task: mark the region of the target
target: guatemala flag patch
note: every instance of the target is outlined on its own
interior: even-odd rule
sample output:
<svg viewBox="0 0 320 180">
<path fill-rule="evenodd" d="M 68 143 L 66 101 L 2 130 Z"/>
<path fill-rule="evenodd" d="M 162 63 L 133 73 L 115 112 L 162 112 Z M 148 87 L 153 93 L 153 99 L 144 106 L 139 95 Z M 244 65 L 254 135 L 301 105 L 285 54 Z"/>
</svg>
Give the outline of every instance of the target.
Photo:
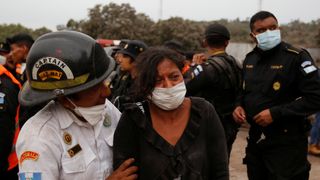
<svg viewBox="0 0 320 180">
<path fill-rule="evenodd" d="M 41 173 L 39 172 L 21 172 L 23 173 L 19 173 L 19 179 L 22 180 L 41 180 Z"/>
</svg>

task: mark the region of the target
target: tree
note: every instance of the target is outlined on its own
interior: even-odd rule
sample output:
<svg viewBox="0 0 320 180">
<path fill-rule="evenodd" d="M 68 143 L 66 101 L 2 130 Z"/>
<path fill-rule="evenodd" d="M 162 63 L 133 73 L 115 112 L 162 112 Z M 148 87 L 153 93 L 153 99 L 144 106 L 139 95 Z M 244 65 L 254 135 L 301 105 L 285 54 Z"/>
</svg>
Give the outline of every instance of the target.
<svg viewBox="0 0 320 180">
<path fill-rule="evenodd" d="M 141 13 L 137 14 L 134 8 L 133 8 L 128 4 L 124 4 L 118 5 L 114 3 L 109 4 L 104 6 L 100 5 L 96 5 L 93 9 L 89 9 L 89 19 L 81 23 L 77 23 L 69 19 L 68 27 L 76 27 L 77 29 L 81 29 L 84 33 L 88 34 L 94 38 L 122 39 L 139 39 L 151 42 L 149 37 L 145 36 L 150 33 L 148 31 L 154 23 L 149 17 Z"/>
<path fill-rule="evenodd" d="M 193 21 L 181 18 L 182 17 L 173 17 L 166 20 L 160 20 L 156 22 L 152 21 L 148 16 L 142 13 L 137 13 L 135 9 L 128 4 L 124 4 L 118 5 L 114 3 L 110 3 L 106 5 L 97 5 L 90 9 L 89 8 L 88 19 L 77 21 L 70 19 L 65 26 L 69 29 L 83 32 L 95 38 L 120 39 L 139 39 L 144 41 L 149 45 L 162 45 L 165 41 L 174 39 L 182 42 L 186 49 L 195 50 L 201 49 L 201 43 L 204 31 L 207 26 L 212 23 L 219 23 L 224 25 L 230 30 L 231 36 L 231 42 L 252 42 L 250 36 L 249 19 L 244 20 L 234 19 L 236 20 L 221 19 L 217 21 Z M 320 34 L 319 30 L 320 24 L 320 18 L 319 20 L 306 23 L 296 20 L 288 24 L 282 24 L 281 27 L 282 39 L 295 45 L 308 48 L 311 47 L 316 47 L 320 45 Z"/>
<path fill-rule="evenodd" d="M 4 24 L 0 25 L 0 41 L 5 41 L 6 38 L 9 37 L 13 36 L 14 34 L 21 33 L 26 33 L 31 34 L 32 30 L 25 27 L 20 24 Z"/>
<path fill-rule="evenodd" d="M 0 40 L 1 42 L 5 41 L 5 39 L 19 33 L 26 33 L 30 35 L 35 39 L 42 35 L 46 33 L 51 32 L 51 30 L 50 30 L 45 27 L 40 28 L 33 30 L 25 27 L 20 24 L 4 24 L 0 25 Z"/>
<path fill-rule="evenodd" d="M 35 30 L 31 32 L 31 35 L 35 38 L 36 38 L 42 35 L 50 32 L 53 32 L 45 27 L 43 27 L 41 28 L 35 29 Z"/>
<path fill-rule="evenodd" d="M 202 40 L 201 36 L 204 31 L 204 27 L 200 24 L 194 21 L 186 20 L 183 19 L 179 17 L 174 17 L 167 20 L 161 20 L 156 23 L 152 29 L 152 30 L 151 34 L 155 34 L 156 39 L 154 39 L 154 43 L 160 45 L 165 41 L 174 39 L 180 41 L 184 45 L 186 49 L 195 50 L 200 48 L 201 46 L 201 40 Z"/>
</svg>

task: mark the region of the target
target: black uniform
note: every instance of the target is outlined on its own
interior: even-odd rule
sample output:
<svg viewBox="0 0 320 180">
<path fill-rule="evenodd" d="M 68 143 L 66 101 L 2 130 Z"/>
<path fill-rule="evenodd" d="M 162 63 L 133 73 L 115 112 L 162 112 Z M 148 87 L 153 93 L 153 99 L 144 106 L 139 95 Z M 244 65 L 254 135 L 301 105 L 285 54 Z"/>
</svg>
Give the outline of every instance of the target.
<svg viewBox="0 0 320 180">
<path fill-rule="evenodd" d="M 18 101 L 18 95 L 19 89 L 18 85 L 14 84 L 9 77 L 4 74 L 0 76 L 0 179 L 18 179 L 17 172 L 17 168 L 12 169 L 11 171 L 7 171 L 9 163 L 8 162 L 8 157 L 12 149 L 15 130 L 15 117 L 17 112 L 17 108 L 19 104 Z"/>
<path fill-rule="evenodd" d="M 306 132 L 308 129 L 308 123 L 306 116 L 320 110 L 320 79 L 313 61 L 309 54 L 303 50 L 295 48 L 283 42 L 269 51 L 262 51 L 256 48 L 246 56 L 243 66 L 244 71 L 243 78 L 243 92 L 239 102 L 245 110 L 247 120 L 251 125 L 249 133 L 248 145 L 246 149 L 246 155 L 244 162 L 247 166 L 249 179 L 255 180 L 284 179 L 295 179 L 299 180 L 308 179 L 310 165 L 307 159 L 307 139 Z M 260 126 L 253 122 L 252 118 L 257 114 L 266 109 L 270 109 L 271 115 L 274 121 L 269 126 L 265 127 Z"/>
<path fill-rule="evenodd" d="M 225 53 L 221 53 L 216 55 L 209 57 L 208 61 L 202 65 L 198 65 L 190 71 L 194 71 L 191 73 L 192 79 L 186 83 L 187 92 L 187 96 L 195 96 L 202 97 L 214 105 L 223 125 L 225 131 L 229 156 L 231 151 L 232 145 L 236 137 L 238 131 L 239 125 L 233 120 L 232 113 L 235 107 L 235 103 L 238 91 L 240 88 L 240 69 L 237 64 L 235 59 L 231 56 Z"/>
<path fill-rule="evenodd" d="M 125 73 L 121 75 L 120 79 L 117 84 L 113 87 L 112 94 L 111 102 L 118 108 L 121 113 L 124 109 L 124 106 L 122 106 L 126 103 L 133 102 L 132 97 L 132 90 L 133 80 L 129 72 Z"/>
</svg>

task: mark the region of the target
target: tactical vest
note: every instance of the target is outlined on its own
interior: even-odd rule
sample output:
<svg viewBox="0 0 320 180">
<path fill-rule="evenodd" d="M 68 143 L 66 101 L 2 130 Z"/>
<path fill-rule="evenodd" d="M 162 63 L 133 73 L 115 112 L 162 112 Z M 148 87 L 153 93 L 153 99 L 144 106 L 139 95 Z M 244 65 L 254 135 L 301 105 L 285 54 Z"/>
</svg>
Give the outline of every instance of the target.
<svg viewBox="0 0 320 180">
<path fill-rule="evenodd" d="M 20 129 L 19 126 L 19 112 L 20 104 L 17 108 L 16 112 L 15 121 L 15 131 L 13 140 L 11 153 L 9 154 L 8 159 L 9 167 L 8 165 L 8 170 L 10 170 L 17 166 L 18 164 L 18 160 L 17 155 L 15 149 L 16 142 L 19 134 Z M 17 85 L 18 85 L 19 89 L 21 89 L 21 85 L 19 81 L 4 67 L 1 64 L 0 66 L 0 76 L 3 75 L 5 75 L 10 78 L 13 83 Z"/>
</svg>

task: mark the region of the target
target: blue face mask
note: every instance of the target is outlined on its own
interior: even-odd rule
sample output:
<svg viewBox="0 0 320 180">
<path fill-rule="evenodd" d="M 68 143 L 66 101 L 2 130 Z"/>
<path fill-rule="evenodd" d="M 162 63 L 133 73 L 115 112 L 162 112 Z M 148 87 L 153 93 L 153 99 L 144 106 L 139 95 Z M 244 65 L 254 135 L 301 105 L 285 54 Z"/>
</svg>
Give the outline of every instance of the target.
<svg viewBox="0 0 320 180">
<path fill-rule="evenodd" d="M 264 51 L 265 51 L 269 50 L 273 48 L 279 44 L 281 43 L 281 34 L 279 29 L 275 30 L 271 30 L 273 31 L 267 30 L 266 32 L 256 35 L 256 38 L 258 43 L 257 47 Z"/>
</svg>

